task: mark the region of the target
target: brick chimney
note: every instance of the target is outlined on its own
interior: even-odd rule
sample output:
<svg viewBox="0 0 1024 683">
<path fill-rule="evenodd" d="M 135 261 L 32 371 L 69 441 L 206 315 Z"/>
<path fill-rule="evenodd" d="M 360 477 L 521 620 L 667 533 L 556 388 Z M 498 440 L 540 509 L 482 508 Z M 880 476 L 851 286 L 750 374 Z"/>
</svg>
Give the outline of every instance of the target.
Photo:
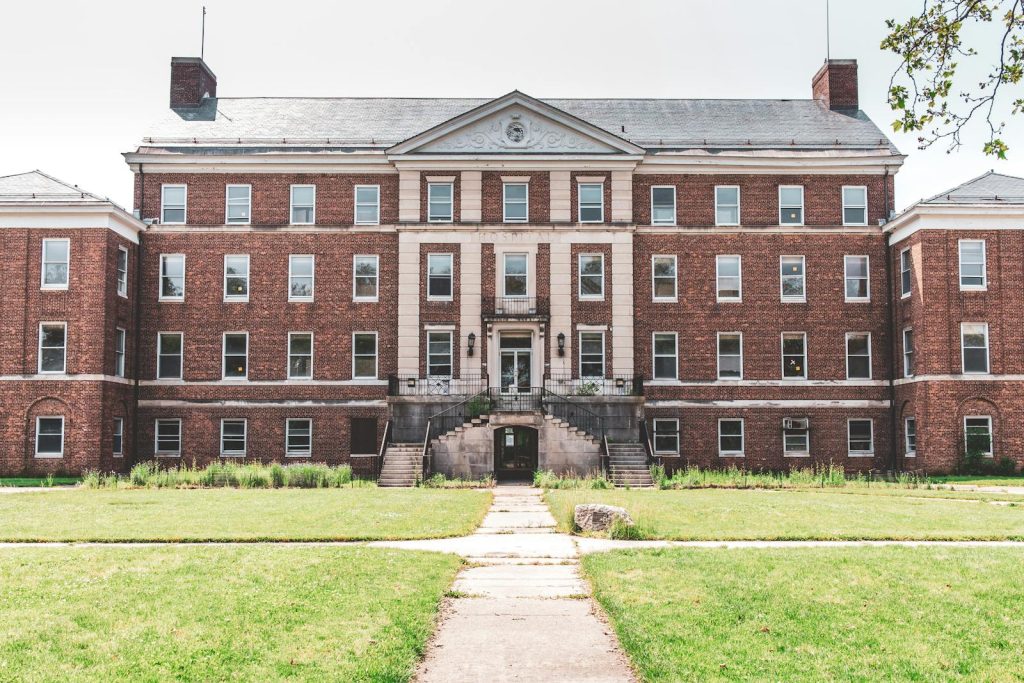
<svg viewBox="0 0 1024 683">
<path fill-rule="evenodd" d="M 813 98 L 821 101 L 830 109 L 834 111 L 855 110 L 859 109 L 858 89 L 857 61 L 850 59 L 830 59 L 825 62 L 812 79 L 812 88 Z"/>
<path fill-rule="evenodd" d="M 199 107 L 205 97 L 216 97 L 217 80 L 214 74 L 202 59 L 191 57 L 171 57 L 170 108 L 194 108 Z"/>
</svg>

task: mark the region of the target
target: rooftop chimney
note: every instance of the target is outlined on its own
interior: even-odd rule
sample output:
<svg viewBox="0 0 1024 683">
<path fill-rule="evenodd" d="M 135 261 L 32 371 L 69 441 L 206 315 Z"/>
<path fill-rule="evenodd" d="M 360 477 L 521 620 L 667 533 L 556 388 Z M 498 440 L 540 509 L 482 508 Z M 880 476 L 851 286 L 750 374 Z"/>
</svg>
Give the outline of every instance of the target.
<svg viewBox="0 0 1024 683">
<path fill-rule="evenodd" d="M 859 110 L 858 89 L 857 60 L 830 59 L 825 62 L 812 79 L 812 88 L 813 98 L 822 101 L 830 110 L 837 111 Z"/>
<path fill-rule="evenodd" d="M 187 57 L 171 57 L 170 108 L 195 108 L 200 106 L 205 97 L 216 97 L 217 80 L 215 75 L 201 58 Z"/>
</svg>

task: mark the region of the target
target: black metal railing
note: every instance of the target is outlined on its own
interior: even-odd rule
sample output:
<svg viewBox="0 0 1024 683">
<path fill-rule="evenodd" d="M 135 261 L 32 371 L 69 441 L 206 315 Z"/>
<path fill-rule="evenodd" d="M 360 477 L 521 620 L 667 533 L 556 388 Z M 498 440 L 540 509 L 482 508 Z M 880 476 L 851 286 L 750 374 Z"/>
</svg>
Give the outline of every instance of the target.
<svg viewBox="0 0 1024 683">
<path fill-rule="evenodd" d="M 484 298 L 482 305 L 482 312 L 484 316 L 499 317 L 524 317 L 547 316 L 549 312 L 549 301 L 547 297 L 534 297 L 499 296 L 491 298 Z"/>
<path fill-rule="evenodd" d="M 385 454 L 391 438 L 392 424 L 391 420 L 387 420 L 385 426 L 378 455 L 374 468 L 374 480 L 379 479 L 382 471 Z"/>
<path fill-rule="evenodd" d="M 650 434 L 647 423 L 647 419 L 646 418 L 639 421 L 640 435 L 640 440 L 645 450 L 648 466 L 655 464 L 657 460 L 654 452 Z"/>
<path fill-rule="evenodd" d="M 437 376 L 433 377 L 420 377 L 416 375 L 388 375 L 388 396 L 471 396 L 487 389 L 488 379 L 485 374 L 477 373 L 463 373 L 458 377 Z"/>
<path fill-rule="evenodd" d="M 432 415 L 428 420 L 424 446 L 425 454 L 430 443 L 440 436 L 477 418 L 490 412 L 492 405 L 488 390 L 484 390 L 463 401 Z"/>
<path fill-rule="evenodd" d="M 544 389 L 543 394 L 543 411 L 566 422 L 598 439 L 604 440 L 606 434 L 604 418 L 581 404 L 572 400 L 565 396 Z"/>
<path fill-rule="evenodd" d="M 592 396 L 642 396 L 644 392 L 644 380 L 642 376 L 629 374 L 621 375 L 610 375 L 602 377 L 573 377 L 571 373 L 553 373 L 545 379 L 545 388 L 560 395 L 581 397 Z"/>
</svg>

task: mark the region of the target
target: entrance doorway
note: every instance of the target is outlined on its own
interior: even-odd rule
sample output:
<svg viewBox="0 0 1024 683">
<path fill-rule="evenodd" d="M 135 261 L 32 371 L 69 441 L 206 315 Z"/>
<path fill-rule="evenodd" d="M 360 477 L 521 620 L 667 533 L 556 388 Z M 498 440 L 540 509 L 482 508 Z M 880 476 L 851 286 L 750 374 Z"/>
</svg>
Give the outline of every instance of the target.
<svg viewBox="0 0 1024 683">
<path fill-rule="evenodd" d="M 530 480 L 538 466 L 538 432 L 535 428 L 520 426 L 509 426 L 495 429 L 494 434 L 494 469 L 496 478 L 500 481 L 513 480 Z"/>
<path fill-rule="evenodd" d="M 500 337 L 500 386 L 502 393 L 511 393 L 528 392 L 532 382 L 532 337 L 528 334 L 514 334 L 502 333 Z"/>
</svg>

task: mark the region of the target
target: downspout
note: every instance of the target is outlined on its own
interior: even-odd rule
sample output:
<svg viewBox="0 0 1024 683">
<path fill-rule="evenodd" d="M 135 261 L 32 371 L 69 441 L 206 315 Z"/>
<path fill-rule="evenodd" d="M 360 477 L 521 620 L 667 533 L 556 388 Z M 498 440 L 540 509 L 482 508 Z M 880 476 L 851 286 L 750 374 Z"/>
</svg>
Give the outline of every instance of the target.
<svg viewBox="0 0 1024 683">
<path fill-rule="evenodd" d="M 890 422 L 890 469 L 893 473 L 899 470 L 897 435 L 897 415 L 895 386 L 896 358 L 897 352 L 895 316 L 896 312 L 892 274 L 892 252 L 890 243 L 891 233 L 886 234 L 883 228 L 883 241 L 885 253 L 886 298 L 888 311 L 887 319 L 888 335 L 890 343 L 890 350 L 888 354 L 888 386 Z M 888 183 L 889 179 L 889 172 L 886 168 L 883 178 L 885 211 L 886 215 L 885 220 L 887 223 L 890 210 L 890 203 Z"/>
<path fill-rule="evenodd" d="M 133 383 L 132 432 L 132 460 L 134 465 L 138 458 L 139 436 L 139 408 L 140 392 L 141 322 L 143 242 L 144 229 L 138 232 L 138 242 L 135 266 L 134 317 L 134 332 L 132 365 Z M 140 162 L 139 169 L 140 199 L 139 204 L 139 216 L 141 221 L 145 222 L 145 178 L 143 166 Z"/>
</svg>

